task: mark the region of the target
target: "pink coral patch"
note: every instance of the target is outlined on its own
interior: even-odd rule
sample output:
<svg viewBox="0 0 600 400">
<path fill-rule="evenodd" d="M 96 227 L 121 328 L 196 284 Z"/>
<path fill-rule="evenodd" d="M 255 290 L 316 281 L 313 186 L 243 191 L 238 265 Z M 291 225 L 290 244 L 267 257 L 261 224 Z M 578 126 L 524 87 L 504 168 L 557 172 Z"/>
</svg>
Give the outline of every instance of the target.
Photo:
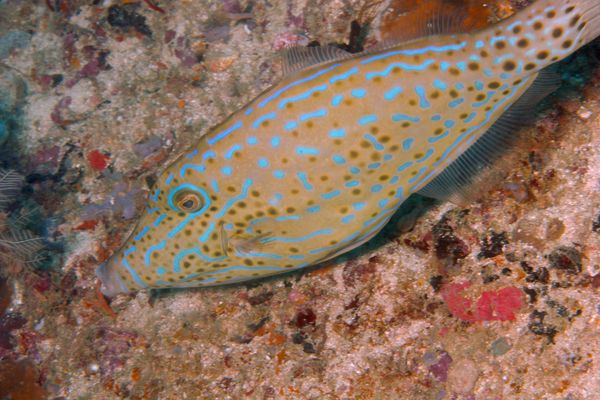
<svg viewBox="0 0 600 400">
<path fill-rule="evenodd" d="M 483 292 L 477 302 L 475 314 L 476 320 L 483 321 L 511 321 L 515 320 L 515 312 L 519 310 L 524 304 L 523 297 L 523 293 L 518 289 L 514 287 L 508 287 L 495 291 L 491 291 Z"/>
<path fill-rule="evenodd" d="M 462 292 L 466 289 L 471 286 L 471 282 L 466 281 L 461 283 L 452 283 L 444 288 L 441 293 L 443 299 L 446 303 L 452 315 L 464 321 L 474 322 L 476 320 L 471 311 L 472 305 L 472 301 L 462 296 Z"/>
<path fill-rule="evenodd" d="M 470 322 L 481 321 L 512 321 L 516 318 L 515 314 L 524 304 L 524 297 L 522 292 L 518 288 L 512 287 L 503 288 L 497 291 L 486 291 L 481 294 L 477 301 L 473 311 L 473 302 L 469 299 L 463 296 L 463 291 L 471 286 L 471 282 L 466 281 L 459 283 L 451 283 L 443 289 L 441 295 L 452 315 L 461 320 Z"/>
<path fill-rule="evenodd" d="M 108 164 L 109 156 L 104 154 L 97 150 L 93 150 L 87 154 L 87 159 L 89 163 L 92 168 L 98 171 L 102 171 L 106 168 Z"/>
</svg>

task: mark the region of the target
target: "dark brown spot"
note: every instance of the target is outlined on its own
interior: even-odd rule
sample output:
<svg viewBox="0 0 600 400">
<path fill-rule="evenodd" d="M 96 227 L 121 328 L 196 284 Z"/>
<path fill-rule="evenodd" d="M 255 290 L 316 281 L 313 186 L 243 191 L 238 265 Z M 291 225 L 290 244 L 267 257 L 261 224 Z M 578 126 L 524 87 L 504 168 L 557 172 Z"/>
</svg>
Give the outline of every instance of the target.
<svg viewBox="0 0 600 400">
<path fill-rule="evenodd" d="M 510 61 L 506 61 L 503 65 L 503 69 L 506 71 L 513 71 L 516 67 L 516 65 L 514 61 L 508 60 Z"/>
<path fill-rule="evenodd" d="M 492 82 L 488 84 L 488 87 L 491 89 L 495 89 L 499 88 L 500 84 L 501 83 L 494 81 L 496 82 Z"/>
<path fill-rule="evenodd" d="M 565 14 L 567 14 L 571 13 L 574 9 L 575 7 L 573 6 L 571 6 L 565 9 Z"/>
<path fill-rule="evenodd" d="M 570 28 L 571 27 L 574 27 L 579 21 L 581 17 L 580 15 L 575 15 L 577 16 L 573 17 L 569 23 Z"/>
<path fill-rule="evenodd" d="M 457 91 L 453 89 L 449 92 L 449 93 L 452 98 L 457 98 L 459 95 Z"/>
<path fill-rule="evenodd" d="M 479 70 L 479 64 L 474 62 L 472 62 L 468 64 L 468 68 L 472 71 L 476 71 Z"/>
<path fill-rule="evenodd" d="M 525 70 L 528 71 L 533 70 L 536 66 L 536 64 L 534 63 L 527 63 L 524 67 Z"/>
<path fill-rule="evenodd" d="M 556 12 L 554 10 L 550 10 L 552 11 L 547 12 L 546 17 L 549 18 L 554 18 L 556 16 Z"/>
<path fill-rule="evenodd" d="M 312 128 L 314 125 L 315 124 L 311 121 L 309 121 L 306 123 L 306 127 L 308 128 Z"/>
<path fill-rule="evenodd" d="M 495 43 L 495 47 L 500 50 L 504 49 L 506 46 L 506 42 L 502 41 L 498 41 Z"/>
<path fill-rule="evenodd" d="M 488 52 L 484 50 L 483 50 L 481 51 L 480 52 L 480 56 L 484 58 L 488 57 Z"/>
<path fill-rule="evenodd" d="M 270 122 L 267 120 L 265 121 L 263 121 L 261 125 L 264 127 L 268 127 Z"/>
<path fill-rule="evenodd" d="M 450 68 L 449 71 L 450 74 L 456 76 L 457 76 L 461 73 L 460 72 L 457 68 Z"/>
<path fill-rule="evenodd" d="M 522 27 L 520 26 L 515 26 L 513 29 L 513 33 L 518 34 L 522 32 Z"/>
<path fill-rule="evenodd" d="M 370 132 L 374 135 L 375 135 L 379 132 L 379 128 L 375 126 L 373 126 L 370 128 Z"/>
<path fill-rule="evenodd" d="M 527 39 L 523 38 L 518 41 L 517 42 L 517 46 L 520 48 L 524 48 L 528 46 L 529 42 Z"/>
<path fill-rule="evenodd" d="M 435 99 L 439 98 L 440 93 L 438 92 L 440 91 L 435 91 L 431 93 L 430 96 L 431 99 Z"/>
<path fill-rule="evenodd" d="M 543 27 L 543 23 L 539 21 L 536 21 L 533 25 L 533 29 L 536 30 L 541 30 Z"/>
<path fill-rule="evenodd" d="M 357 151 L 356 151 L 353 150 L 349 152 L 349 158 L 354 159 L 358 158 L 358 154 L 359 155 Z"/>
<path fill-rule="evenodd" d="M 410 100 L 409 100 L 408 104 L 411 106 L 416 106 L 417 102 L 413 99 L 412 99 Z"/>
<path fill-rule="evenodd" d="M 563 33 L 563 29 L 559 27 L 557 28 L 555 28 L 552 32 L 552 36 L 555 38 L 559 38 Z"/>
<path fill-rule="evenodd" d="M 563 42 L 562 47 L 563 49 L 567 49 L 571 47 L 573 43 L 571 40 L 565 40 L 567 41 Z"/>
</svg>

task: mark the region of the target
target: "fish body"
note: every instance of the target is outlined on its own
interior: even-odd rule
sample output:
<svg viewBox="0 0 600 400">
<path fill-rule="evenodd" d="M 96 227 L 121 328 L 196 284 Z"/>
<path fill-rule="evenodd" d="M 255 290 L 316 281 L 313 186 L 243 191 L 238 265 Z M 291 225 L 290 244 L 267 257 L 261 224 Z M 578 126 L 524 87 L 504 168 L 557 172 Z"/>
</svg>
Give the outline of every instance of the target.
<svg viewBox="0 0 600 400">
<path fill-rule="evenodd" d="M 291 74 L 207 134 L 192 150 L 182 155 L 162 173 L 148 200 L 147 208 L 126 244 L 98 271 L 108 295 L 145 288 L 192 287 L 233 283 L 285 272 L 322 262 L 360 245 L 379 232 L 409 194 L 421 191 L 480 139 L 526 93 L 543 69 L 570 54 L 600 34 L 600 7 L 596 0 L 540 1 L 499 24 L 476 33 L 429 36 L 376 51 L 330 59 Z M 328 58 L 323 49 L 319 58 Z"/>
</svg>

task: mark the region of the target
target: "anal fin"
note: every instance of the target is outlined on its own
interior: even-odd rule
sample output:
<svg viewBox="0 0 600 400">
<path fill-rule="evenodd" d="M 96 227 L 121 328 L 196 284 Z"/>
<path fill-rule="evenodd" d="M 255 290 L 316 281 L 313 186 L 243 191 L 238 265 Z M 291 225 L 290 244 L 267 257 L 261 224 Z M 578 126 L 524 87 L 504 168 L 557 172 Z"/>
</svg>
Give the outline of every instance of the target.
<svg viewBox="0 0 600 400">
<path fill-rule="evenodd" d="M 434 179 L 417 192 L 422 195 L 440 200 L 449 200 L 455 203 L 464 204 L 476 197 L 474 192 L 479 193 L 475 187 L 483 173 L 489 170 L 491 165 L 516 143 L 519 131 L 525 123 L 530 122 L 535 115 L 535 108 L 540 101 L 560 86 L 560 76 L 550 67 L 539 72 L 532 84 L 512 106 L 469 148 L 447 167 Z"/>
</svg>

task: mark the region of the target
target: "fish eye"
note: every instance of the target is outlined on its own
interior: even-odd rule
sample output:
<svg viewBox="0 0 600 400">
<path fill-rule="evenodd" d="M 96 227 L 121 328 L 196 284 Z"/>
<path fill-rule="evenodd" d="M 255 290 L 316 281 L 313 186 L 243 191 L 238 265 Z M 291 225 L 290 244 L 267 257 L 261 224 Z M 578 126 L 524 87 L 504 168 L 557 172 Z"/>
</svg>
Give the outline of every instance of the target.
<svg viewBox="0 0 600 400">
<path fill-rule="evenodd" d="M 178 209 L 184 212 L 188 212 L 189 213 L 197 211 L 203 207 L 203 202 L 199 194 L 192 191 L 182 191 L 176 195 L 175 204 Z"/>
</svg>

